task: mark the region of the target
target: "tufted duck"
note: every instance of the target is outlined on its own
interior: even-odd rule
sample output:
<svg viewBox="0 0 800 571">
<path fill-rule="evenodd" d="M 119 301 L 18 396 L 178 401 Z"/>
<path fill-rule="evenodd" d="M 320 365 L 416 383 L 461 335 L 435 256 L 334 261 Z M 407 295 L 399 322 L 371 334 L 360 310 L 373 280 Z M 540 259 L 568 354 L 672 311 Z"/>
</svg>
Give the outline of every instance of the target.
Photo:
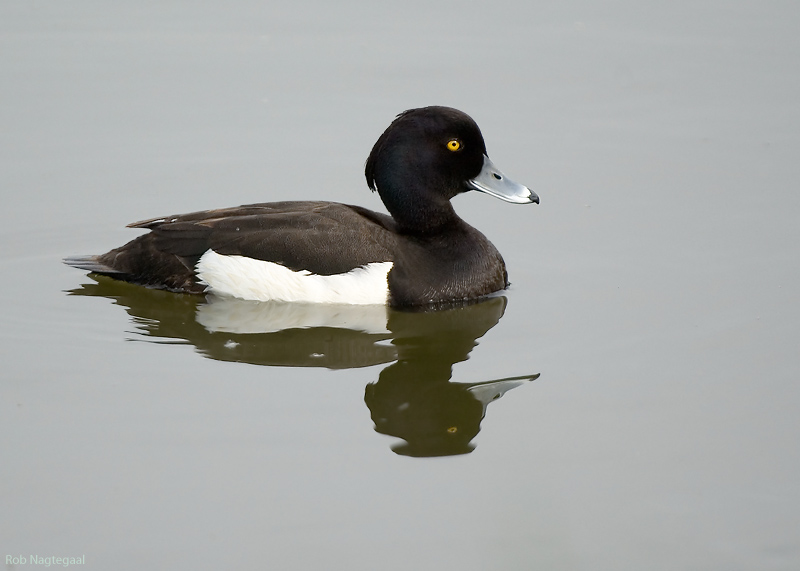
<svg viewBox="0 0 800 571">
<path fill-rule="evenodd" d="M 529 189 L 505 177 L 488 158 L 483 137 L 476 123 L 467 115 L 455 109 L 439 106 L 408 110 L 398 116 L 376 142 L 366 163 L 365 173 L 369 187 L 378 192 L 391 217 L 357 206 L 322 201 L 295 201 L 264 203 L 157 218 L 133 223 L 128 227 L 151 230 L 121 247 L 102 255 L 65 258 L 68 265 L 136 284 L 178 292 L 197 293 L 209 292 L 252 300 L 362 304 L 386 304 L 402 307 L 444 303 L 480 297 L 506 288 L 508 283 L 504 260 L 487 238 L 457 216 L 449 200 L 458 194 L 474 189 L 516 204 L 539 202 L 538 196 Z"/>
</svg>

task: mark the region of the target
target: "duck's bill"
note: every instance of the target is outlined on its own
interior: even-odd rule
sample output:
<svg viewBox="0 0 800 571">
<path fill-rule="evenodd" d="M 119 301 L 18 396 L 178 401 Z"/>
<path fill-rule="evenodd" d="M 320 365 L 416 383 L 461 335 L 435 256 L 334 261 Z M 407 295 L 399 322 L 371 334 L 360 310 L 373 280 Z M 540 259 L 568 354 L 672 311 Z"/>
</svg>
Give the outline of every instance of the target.
<svg viewBox="0 0 800 571">
<path fill-rule="evenodd" d="M 473 189 L 490 195 L 505 201 L 518 204 L 535 203 L 539 204 L 539 197 L 530 189 L 512 180 L 502 173 L 492 162 L 488 157 L 484 155 L 484 159 L 483 168 L 477 176 L 467 182 L 468 186 Z"/>
</svg>

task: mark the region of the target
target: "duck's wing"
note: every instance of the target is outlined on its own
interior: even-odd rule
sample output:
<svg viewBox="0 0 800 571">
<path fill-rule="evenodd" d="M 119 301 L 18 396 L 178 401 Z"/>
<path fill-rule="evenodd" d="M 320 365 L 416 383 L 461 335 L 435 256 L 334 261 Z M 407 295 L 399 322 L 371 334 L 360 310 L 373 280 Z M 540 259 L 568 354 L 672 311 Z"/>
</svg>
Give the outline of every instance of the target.
<svg viewBox="0 0 800 571">
<path fill-rule="evenodd" d="M 133 223 L 129 227 L 150 229 L 149 233 L 103 255 L 65 260 L 71 265 L 139 284 L 189 292 L 200 292 L 204 288 L 196 279 L 195 266 L 202 255 L 209 250 L 228 256 L 240 256 L 277 263 L 295 271 L 304 270 L 314 274 L 327 275 L 342 273 L 373 262 L 391 261 L 396 240 L 392 218 L 359 207 L 327 202 L 277 202 L 157 218 Z"/>
</svg>

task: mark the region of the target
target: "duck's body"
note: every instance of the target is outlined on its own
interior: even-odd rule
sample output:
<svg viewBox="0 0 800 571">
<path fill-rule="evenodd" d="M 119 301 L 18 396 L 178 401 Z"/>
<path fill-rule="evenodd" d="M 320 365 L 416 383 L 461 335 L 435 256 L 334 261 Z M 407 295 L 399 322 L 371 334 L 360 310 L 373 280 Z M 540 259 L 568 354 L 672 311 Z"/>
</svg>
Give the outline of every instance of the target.
<svg viewBox="0 0 800 571">
<path fill-rule="evenodd" d="M 516 203 L 538 202 L 538 197 L 527 188 L 506 179 L 489 161 L 480 131 L 468 116 L 451 108 L 431 107 L 403 112 L 377 141 L 365 167 L 369 187 L 378 191 L 392 216 L 340 203 L 297 201 L 259 204 L 166 217 L 134 223 L 129 227 L 150 229 L 149 233 L 105 254 L 67 259 L 69 265 L 137 284 L 189 293 L 212 292 L 246 299 L 412 306 L 476 298 L 508 287 L 506 267 L 497 249 L 480 233 L 457 216 L 450 203 L 452 196 L 474 188 Z"/>
</svg>

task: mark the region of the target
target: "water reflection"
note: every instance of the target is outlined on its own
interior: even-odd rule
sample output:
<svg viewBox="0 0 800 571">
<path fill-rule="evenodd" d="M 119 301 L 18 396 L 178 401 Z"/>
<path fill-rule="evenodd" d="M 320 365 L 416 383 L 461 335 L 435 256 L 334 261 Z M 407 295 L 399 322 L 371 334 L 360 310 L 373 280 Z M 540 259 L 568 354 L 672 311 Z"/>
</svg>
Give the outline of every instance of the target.
<svg viewBox="0 0 800 571">
<path fill-rule="evenodd" d="M 391 447 L 396 453 L 413 456 L 438 456 L 469 453 L 475 448 L 471 442 L 478 433 L 488 405 L 511 389 L 537 378 L 538 374 L 469 383 L 451 381 L 453 365 L 467 359 L 477 340 L 498 323 L 504 312 L 508 300 L 500 295 L 475 303 L 433 311 L 403 312 L 380 306 L 329 306 L 257 302 L 177 294 L 135 286 L 98 276 L 92 276 L 95 282 L 67 292 L 72 295 L 105 297 L 126 308 L 142 340 L 159 343 L 191 344 L 202 354 L 213 359 L 274 366 L 317 367 L 344 369 L 390 363 L 366 389 L 365 400 L 378 432 L 400 438 L 406 442 Z"/>
</svg>

